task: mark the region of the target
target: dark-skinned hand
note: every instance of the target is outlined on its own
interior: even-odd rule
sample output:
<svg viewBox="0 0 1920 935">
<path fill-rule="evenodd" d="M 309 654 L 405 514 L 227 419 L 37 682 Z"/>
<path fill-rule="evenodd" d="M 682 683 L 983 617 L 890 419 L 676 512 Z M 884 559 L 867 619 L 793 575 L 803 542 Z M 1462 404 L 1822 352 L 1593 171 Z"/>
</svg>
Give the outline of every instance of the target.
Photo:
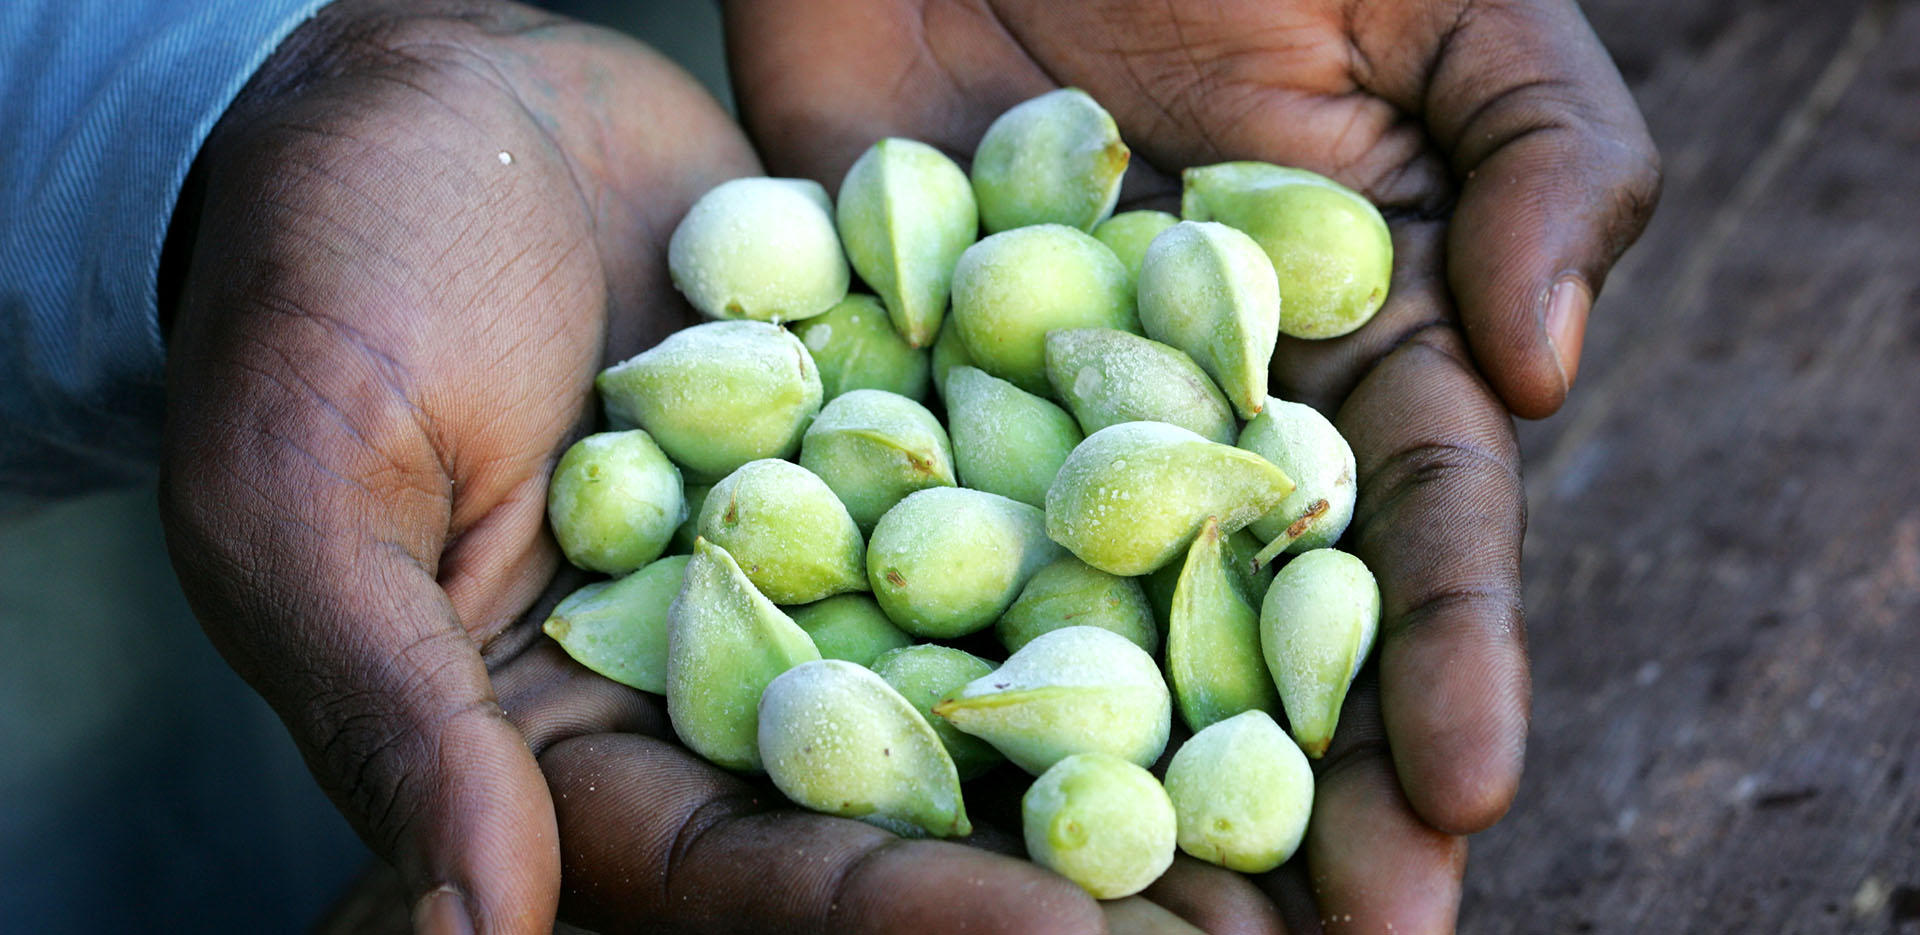
<svg viewBox="0 0 1920 935">
<path fill-rule="evenodd" d="M 798 811 L 762 785 L 716 770 L 674 742 L 660 700 L 587 673 L 538 632 L 546 607 L 583 580 L 564 571 L 544 526 L 545 490 L 554 460 L 593 421 L 592 376 L 693 320 L 664 273 L 666 238 L 695 198 L 720 180 L 760 171 L 743 135 L 688 77 L 633 41 L 503 2 L 338 0 L 281 47 L 225 116 L 201 156 L 176 220 L 181 287 L 169 336 L 169 405 L 162 495 L 169 545 L 185 588 L 213 643 L 283 718 L 314 774 L 366 842 L 401 871 L 420 932 L 549 932 L 556 913 L 606 930 L 799 932 L 1101 931 L 1102 911 L 1075 885 L 1015 857 L 957 843 L 903 841 L 863 823 Z M 1228 874 L 1197 870 L 1253 900 L 1260 894 Z"/>
<path fill-rule="evenodd" d="M 1642 229 L 1658 192 L 1657 160 L 1639 114 L 1607 56 L 1572 2 L 1293 0 L 905 0 L 848 5 L 826 0 L 728 0 L 728 51 L 744 121 L 772 173 L 812 177 L 833 188 L 864 147 L 889 134 L 930 141 L 964 163 L 991 120 L 1015 103 L 1058 86 L 1080 86 L 1111 111 L 1135 155 L 1122 205 L 1176 204 L 1180 169 L 1240 158 L 1311 168 L 1361 191 L 1384 209 L 1394 233 L 1397 265 L 1387 306 L 1358 333 L 1323 343 L 1283 339 L 1274 362 L 1275 393 L 1332 412 L 1360 463 L 1359 505 L 1345 543 L 1375 571 L 1384 599 L 1377 658 L 1350 695 L 1332 750 L 1316 766 L 1319 787 L 1304 860 L 1260 880 L 1291 931 L 1446 932 L 1454 926 L 1468 834 L 1497 822 L 1512 801 L 1521 773 L 1530 695 L 1518 570 L 1526 506 L 1510 412 L 1539 418 L 1561 406 L 1575 374 L 1589 307 L 1610 266 Z M 1273 931 L 1271 908 L 1197 897 L 1206 890 L 1162 884 L 1146 894 L 1211 931 Z"/>
</svg>

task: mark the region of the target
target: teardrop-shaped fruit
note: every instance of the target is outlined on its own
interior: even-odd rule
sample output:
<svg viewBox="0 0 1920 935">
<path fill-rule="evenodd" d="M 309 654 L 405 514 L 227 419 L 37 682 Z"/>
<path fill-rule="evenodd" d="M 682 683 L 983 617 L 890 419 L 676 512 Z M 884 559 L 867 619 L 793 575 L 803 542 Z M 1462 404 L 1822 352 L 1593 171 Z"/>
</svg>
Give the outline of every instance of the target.
<svg viewBox="0 0 1920 935">
<path fill-rule="evenodd" d="M 1375 579 L 1360 559 L 1330 547 L 1302 553 L 1278 571 L 1261 609 L 1261 644 L 1268 668 L 1278 688 L 1294 738 L 1309 757 L 1323 756 L 1332 738 L 1346 694 L 1375 640 L 1380 616 L 1380 595 Z"/>
<path fill-rule="evenodd" d="M 982 223 L 990 233 L 1051 222 L 1088 231 L 1113 211 L 1130 155 L 1111 116 L 1086 92 L 1069 88 L 1045 93 L 1013 107 L 991 123 L 974 154 L 971 177 Z"/>
<path fill-rule="evenodd" d="M 824 399 L 829 400 L 854 389 L 874 389 L 890 391 L 915 400 L 925 399 L 930 382 L 929 351 L 913 347 L 895 330 L 879 300 L 868 295 L 850 295 L 827 312 L 794 324 L 791 329 L 807 348 L 819 371 Z"/>
<path fill-rule="evenodd" d="M 1038 507 L 1044 507 L 1046 493 L 1061 465 L 1084 436 L 1072 416 L 1055 404 L 970 366 L 961 366 L 947 378 L 946 405 L 957 478 L 966 486 L 1005 496 Z"/>
<path fill-rule="evenodd" d="M 866 589 L 863 536 L 842 503 L 821 479 L 800 465 L 774 459 L 761 459 L 742 466 L 712 487 L 701 512 L 699 534 L 729 552 L 761 593 L 778 604 L 802 604 L 837 594 Z"/>
<path fill-rule="evenodd" d="M 1044 340 L 1047 332 L 1067 328 L 1103 327 L 1135 332 L 1140 330 L 1130 279 L 1125 268 L 1106 246 L 1080 230 L 1054 223 L 1005 231 L 983 239 L 963 253 L 954 272 L 952 314 L 957 332 L 977 367 L 1035 394 L 1048 394 Z"/>
<path fill-rule="evenodd" d="M 1037 779 L 1022 798 L 1023 834 L 1030 858 L 1074 881 L 1098 899 L 1116 899 L 1141 891 L 1165 872 L 1173 860 L 1177 835 L 1176 813 L 1167 792 L 1149 771 L 1125 760 L 1098 753 L 1086 753 L 1063 759 Z"/>
<path fill-rule="evenodd" d="M 1355 456 L 1345 439 L 1329 421 L 1312 407 L 1269 397 L 1264 410 L 1244 427 L 1238 440 L 1239 447 L 1256 452 L 1284 470 L 1296 483 L 1293 493 L 1249 527 L 1267 545 L 1258 559 L 1263 566 L 1283 551 L 1295 553 L 1331 546 L 1338 541 L 1352 518 L 1357 493 Z"/>
<path fill-rule="evenodd" d="M 765 768 L 775 785 L 795 803 L 814 810 L 868 822 L 903 836 L 965 836 L 971 832 L 954 763 L 921 713 L 879 676 L 856 664 L 838 659 L 798 664 L 772 680 L 759 702 L 758 744 Z"/>
<path fill-rule="evenodd" d="M 990 625 L 1011 604 L 1032 574 L 1062 553 L 1046 536 L 1044 514 L 1034 507 L 987 492 L 957 487 L 936 487 L 911 494 L 884 515 L 876 525 L 867 550 L 867 572 L 876 600 L 898 626 L 917 637 L 936 639 L 959 637 Z"/>
<path fill-rule="evenodd" d="M 1176 751 L 1165 774 L 1165 788 L 1176 814 L 1179 847 L 1194 857 L 1243 873 L 1265 873 L 1291 858 L 1302 839 L 1312 810 L 1314 779 L 1308 760 L 1269 715 L 1256 709 L 1224 720 L 1197 732 Z"/>
<path fill-rule="evenodd" d="M 888 651 L 874 660 L 871 668 L 915 707 L 927 720 L 953 760 L 960 778 L 964 781 L 975 777 L 1006 759 L 984 741 L 960 731 L 932 713 L 934 705 L 974 680 L 990 674 L 994 667 L 992 663 L 959 649 L 928 643 Z"/>
<path fill-rule="evenodd" d="M 630 430 L 589 435 L 570 446 L 556 465 L 548 493 L 548 521 L 564 554 L 576 566 L 620 576 L 646 565 L 662 554 L 687 512 L 680 473 L 646 431 Z"/>
<path fill-rule="evenodd" d="M 1210 517 L 1189 549 L 1173 595 L 1167 633 L 1167 671 L 1176 702 L 1188 726 L 1196 731 L 1250 709 L 1273 714 L 1280 712 L 1280 700 L 1261 653 L 1259 611 L 1241 594 L 1241 587 L 1230 570 L 1217 523 Z"/>
<path fill-rule="evenodd" d="M 1234 162 L 1185 170 L 1182 213 L 1187 220 L 1221 222 L 1247 233 L 1266 253 L 1275 270 L 1282 302 L 1279 331 L 1298 338 L 1329 338 L 1349 333 L 1364 324 L 1385 303 L 1394 262 L 1391 235 L 1380 213 L 1365 197 L 1331 180 L 1308 171 L 1256 162 Z"/>
<path fill-rule="evenodd" d="M 1187 430 L 1160 422 L 1133 422 L 1111 426 L 1089 436 L 1071 454 L 1049 490 L 1046 509 L 1048 535 L 1089 565 L 1117 575 L 1145 575 L 1183 553 L 1208 516 L 1216 517 L 1223 532 L 1237 530 L 1272 508 L 1293 488 L 1282 470 L 1255 454 L 1207 440 Z"/>
<path fill-rule="evenodd" d="M 1243 419 L 1259 412 L 1267 397 L 1269 367 L 1277 341 L 1281 296 L 1273 267 L 1261 247 L 1245 234 L 1222 223 L 1186 221 L 1172 227 L 1156 238 L 1146 253 L 1138 280 L 1138 306 L 1143 327 L 1149 336 L 1185 352 L 1216 382 Z"/>
<path fill-rule="evenodd" d="M 668 611 L 681 588 L 689 555 L 675 555 L 657 560 L 622 578 L 588 584 L 561 601 L 544 623 L 543 630 L 566 650 L 569 655 L 587 668 L 619 683 L 657 694 L 664 693 L 668 637 Z"/>
<path fill-rule="evenodd" d="M 861 530 L 871 530 L 882 514 L 910 493 L 931 487 L 956 485 L 952 456 L 946 431 L 925 407 L 903 396 L 880 390 L 854 390 L 829 401 L 804 435 L 799 464 L 817 475 L 837 494 Z"/>
<path fill-rule="evenodd" d="M 821 407 L 822 391 L 818 370 L 801 341 L 783 329 L 760 321 L 709 322 L 676 332 L 655 347 L 600 373 L 595 382 L 610 418 L 644 428 L 692 481 L 715 481 L 751 459 L 789 457 L 797 450 L 805 427 Z"/>
<path fill-rule="evenodd" d="M 1038 571 L 995 625 L 996 636 L 1009 652 L 1016 652 L 1042 634 L 1069 626 L 1091 626 L 1107 629 L 1128 639 L 1150 655 L 1158 650 L 1159 632 L 1140 582 L 1096 569 L 1067 554 Z"/>
<path fill-rule="evenodd" d="M 668 265 L 673 282 L 695 308 L 714 318 L 757 320 L 778 323 L 824 313 L 847 294 L 850 275 L 825 189 L 812 180 L 751 177 L 723 182 L 699 198 L 673 232 L 668 247 Z"/>
<path fill-rule="evenodd" d="M 1080 752 L 1104 752 L 1143 766 L 1153 763 L 1165 749 L 1170 729 L 1172 701 L 1154 658 L 1124 637 L 1099 627 L 1073 626 L 1041 634 L 1012 655 L 994 673 L 974 681 L 935 707 L 933 712 L 961 730 L 985 740 L 1029 773 L 1039 774 L 1063 758 Z"/>
<path fill-rule="evenodd" d="M 700 538 L 686 567 L 683 587 L 670 607 L 666 683 L 667 711 L 677 736 L 691 749 L 716 765 L 735 770 L 759 770 L 757 705 L 766 686 L 787 668 L 821 657 L 805 632 L 755 589 L 727 551 Z"/>
<path fill-rule="evenodd" d="M 1258 608 L 1277 569 L 1274 564 L 1260 565 L 1254 561 L 1263 543 L 1245 528 L 1223 537 L 1223 555 L 1239 595 L 1250 607 Z M 1175 591 L 1180 576 L 1185 567 L 1185 561 L 1174 561 L 1141 578 L 1142 587 L 1163 629 L 1168 625 Z"/>
<path fill-rule="evenodd" d="M 823 658 L 844 660 L 868 667 L 882 654 L 912 644 L 912 637 L 893 624 L 870 595 L 862 593 L 840 594 L 809 604 L 785 608 L 792 618 L 810 637 Z"/>
<path fill-rule="evenodd" d="M 1152 240 L 1165 230 L 1179 222 L 1179 218 L 1167 212 L 1155 210 L 1134 210 L 1115 214 L 1094 228 L 1091 234 L 1108 246 L 1127 268 L 1131 277 L 1137 282 L 1144 257 Z"/>
<path fill-rule="evenodd" d="M 891 138 L 879 140 L 856 161 L 842 181 L 837 204 L 838 227 L 854 270 L 882 297 L 895 327 L 913 348 L 932 344 L 946 312 L 953 268 L 958 256 L 977 239 L 978 227 L 974 193 L 967 175 L 939 150 L 914 140 Z"/>
<path fill-rule="evenodd" d="M 1048 333 L 1045 343 L 1048 376 L 1056 394 L 1073 414 L 1084 432 L 1090 433 L 1122 422 L 1155 421 L 1178 425 L 1211 440 L 1231 445 L 1237 427 L 1227 401 L 1206 374 L 1184 352 L 1159 342 L 1117 329 L 1061 329 Z"/>
</svg>

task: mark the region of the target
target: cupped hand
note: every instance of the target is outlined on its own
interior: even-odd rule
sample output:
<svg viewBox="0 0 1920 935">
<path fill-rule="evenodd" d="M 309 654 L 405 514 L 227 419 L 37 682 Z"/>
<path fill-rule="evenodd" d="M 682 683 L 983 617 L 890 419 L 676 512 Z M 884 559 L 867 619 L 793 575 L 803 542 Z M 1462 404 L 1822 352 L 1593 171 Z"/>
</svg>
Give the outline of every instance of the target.
<svg viewBox="0 0 1920 935">
<path fill-rule="evenodd" d="M 964 163 L 989 123 L 1012 104 L 1059 86 L 1080 86 L 1110 110 L 1135 155 L 1122 205 L 1175 204 L 1181 169 L 1232 159 L 1257 159 L 1318 170 L 1363 192 L 1384 209 L 1394 233 L 1397 265 L 1387 306 L 1362 330 L 1330 342 L 1282 341 L 1273 366 L 1276 394 L 1333 411 L 1361 466 L 1359 504 L 1346 543 L 1375 570 L 1385 601 L 1378 657 L 1349 700 L 1332 750 L 1317 766 L 1320 783 L 1306 866 L 1262 880 L 1293 927 L 1450 931 L 1457 906 L 1467 835 L 1501 817 L 1517 790 L 1528 723 L 1529 687 L 1518 571 L 1526 511 L 1511 413 L 1539 417 L 1558 409 L 1574 378 L 1589 305 L 1611 265 L 1642 229 L 1658 192 L 1658 164 L 1639 114 L 1605 53 L 1572 2 L 1262 0 L 1066 3 L 1037 0 L 922 0 L 848 5 L 822 0 L 730 0 L 727 38 L 744 121 L 773 173 L 811 176 L 832 187 L 863 149 L 880 136 L 908 136 L 936 144 Z M 1148 891 L 1164 904 L 1218 929 L 1251 925 L 1178 892 Z"/>
<path fill-rule="evenodd" d="M 593 422 L 592 376 L 692 320 L 664 273 L 667 236 L 695 198 L 717 182 L 759 170 L 745 137 L 688 77 L 633 41 L 503 2 L 338 0 L 286 42 L 224 117 L 196 165 L 199 194 L 184 199 L 176 222 L 185 274 L 169 337 L 169 403 L 162 496 L 170 553 L 211 640 L 284 719 L 314 774 L 366 842 L 402 872 L 421 932 L 548 932 L 557 908 L 586 923 L 751 931 L 926 931 L 961 922 L 982 930 L 1098 931 L 1098 909 L 1080 890 L 1022 861 L 958 844 L 903 842 L 861 823 L 803 813 L 674 745 L 659 700 L 585 672 L 538 633 L 545 608 L 574 584 L 544 528 L 545 487 L 558 454 Z"/>
</svg>

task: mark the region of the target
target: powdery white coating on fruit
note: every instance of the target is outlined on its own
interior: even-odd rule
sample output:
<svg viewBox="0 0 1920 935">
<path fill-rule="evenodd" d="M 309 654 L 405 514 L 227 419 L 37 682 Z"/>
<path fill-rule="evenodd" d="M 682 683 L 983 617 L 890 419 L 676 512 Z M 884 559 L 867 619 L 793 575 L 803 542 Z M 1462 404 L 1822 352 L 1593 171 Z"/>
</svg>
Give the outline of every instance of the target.
<svg viewBox="0 0 1920 935">
<path fill-rule="evenodd" d="M 1143 766 L 1153 763 L 1164 750 L 1171 726 L 1171 699 L 1153 657 L 1122 636 L 1098 627 L 1070 626 L 1040 635 L 1013 654 L 993 673 L 969 683 L 934 712 L 963 731 L 986 740 L 1020 767 L 1038 775 L 1064 757 L 1088 751 L 1110 754 Z"/>
<path fill-rule="evenodd" d="M 1274 268 L 1264 251 L 1249 236 L 1222 223 L 1186 221 L 1167 229 L 1148 247 L 1138 278 L 1138 302 L 1143 328 L 1150 337 L 1186 352 L 1221 388 L 1242 418 L 1252 418 L 1267 398 L 1269 365 L 1276 345 L 1282 301 Z"/>
<path fill-rule="evenodd" d="M 1176 702 L 1188 726 L 1196 731 L 1245 711 L 1258 710 L 1272 714 L 1280 712 L 1280 700 L 1261 651 L 1259 615 L 1255 607 L 1245 598 L 1227 566 L 1223 540 L 1211 518 L 1191 545 L 1180 571 L 1170 603 L 1167 638 L 1167 672 Z"/>
<path fill-rule="evenodd" d="M 1022 799 L 1023 834 L 1031 859 L 1073 880 L 1098 899 L 1117 899 L 1141 891 L 1166 871 L 1174 856 L 1177 828 L 1174 808 L 1166 790 L 1143 768 L 1113 757 L 1090 753 L 1064 759 L 1034 782 Z"/>
<path fill-rule="evenodd" d="M 853 389 L 876 389 L 890 391 L 918 401 L 925 398 L 930 381 L 930 356 L 927 350 L 912 347 L 897 333 L 878 299 L 865 295 L 850 295 L 827 312 L 791 326 L 808 350 L 819 370 L 825 400 L 829 400 Z"/>
<path fill-rule="evenodd" d="M 698 527 L 701 536 L 728 551 L 759 590 L 776 603 L 799 604 L 819 600 L 835 594 L 866 589 L 863 536 L 839 499 L 821 479 L 800 465 L 774 459 L 750 461 L 715 485 L 704 502 Z"/>
<path fill-rule="evenodd" d="M 822 404 L 822 388 L 818 370 L 804 343 L 783 329 L 760 321 L 709 322 L 674 333 L 655 347 L 602 372 L 595 381 L 610 419 L 645 428 L 659 445 L 693 480 L 711 482 L 756 458 L 785 458 L 797 451 L 803 430 Z"/>
<path fill-rule="evenodd" d="M 853 269 L 883 298 L 893 326 L 913 348 L 931 345 L 945 315 L 954 263 L 979 234 L 973 187 L 964 172 L 939 150 L 918 141 L 890 138 L 876 142 L 851 166 L 840 187 L 836 220 Z"/>
<path fill-rule="evenodd" d="M 974 680 L 990 674 L 994 667 L 992 663 L 959 649 L 928 643 L 891 650 L 874 659 L 871 668 L 915 707 L 926 719 L 949 753 L 962 780 L 968 780 L 1004 761 L 1004 757 L 982 740 L 966 734 L 932 713 L 933 706 Z"/>
<path fill-rule="evenodd" d="M 733 770 L 757 770 L 762 767 L 758 749 L 758 702 L 767 684 L 792 666 L 821 657 L 805 632 L 755 589 L 726 550 L 700 539 L 685 570 L 683 587 L 669 608 L 666 696 L 669 719 L 682 742 L 712 763 Z"/>
<path fill-rule="evenodd" d="M 1008 652 L 1016 652 L 1043 633 L 1069 626 L 1096 626 L 1121 635 L 1152 656 L 1159 647 L 1159 631 L 1152 611 L 1138 581 L 1100 571 L 1067 554 L 1038 571 L 995 625 L 996 635 Z"/>
<path fill-rule="evenodd" d="M 687 512 L 681 475 L 649 433 L 638 429 L 589 435 L 570 446 L 557 463 L 548 492 L 548 521 L 567 559 L 579 567 L 616 575 L 625 574 L 648 564 L 663 552 Z"/>
<path fill-rule="evenodd" d="M 1391 234 L 1377 209 L 1360 194 L 1313 172 L 1255 162 L 1237 162 L 1190 169 L 1183 174 L 1182 214 L 1188 220 L 1219 221 L 1248 233 L 1267 254 L 1275 269 L 1282 301 L 1280 332 L 1300 338 L 1331 338 L 1354 331 L 1370 319 L 1386 300 L 1392 269 Z"/>
<path fill-rule="evenodd" d="M 869 666 L 882 654 L 912 644 L 912 637 L 894 626 L 869 594 L 855 593 L 838 595 L 809 604 L 786 608 L 792 619 L 808 633 L 823 658 L 849 661 L 862 666 Z"/>
<path fill-rule="evenodd" d="M 595 672 L 620 683 L 655 694 L 664 693 L 668 636 L 668 609 L 681 588 L 689 556 L 679 555 L 659 559 L 624 577 L 585 585 L 560 602 L 542 627 L 574 659 Z"/>
<path fill-rule="evenodd" d="M 835 492 L 862 530 L 869 530 L 888 509 L 915 490 L 957 484 L 949 439 L 945 430 L 925 407 L 906 397 L 880 390 L 853 390 L 829 401 L 803 436 L 800 464 L 817 475 Z"/>
<path fill-rule="evenodd" d="M 1111 425 L 1136 421 L 1157 421 L 1182 426 L 1212 441 L 1231 444 L 1237 427 L 1226 398 L 1194 361 L 1180 350 L 1138 335 L 1110 328 L 1056 330 L 1045 336 L 1047 373 L 1057 397 L 1064 401 L 1084 432 L 1092 433 Z"/>
<path fill-rule="evenodd" d="M 1137 282 L 1145 254 L 1152 240 L 1163 231 L 1179 222 L 1179 218 L 1167 212 L 1154 210 L 1136 210 L 1116 214 L 1102 222 L 1093 229 L 1092 234 L 1108 246 L 1127 268 L 1130 276 Z"/>
<path fill-rule="evenodd" d="M 716 318 L 744 318 L 775 323 L 800 319 L 823 313 L 846 296 L 850 275 L 825 189 L 812 180 L 755 177 L 730 180 L 715 187 L 698 199 L 670 237 L 668 267 L 674 284 L 697 310 Z"/>
<path fill-rule="evenodd" d="M 1268 511 L 1293 488 L 1290 480 L 1266 459 L 1234 447 L 1211 442 L 1185 429 L 1161 422 L 1132 422 L 1111 426 L 1091 435 L 1071 452 L 1048 492 L 1046 511 L 1048 535 L 1088 564 L 1119 576 L 1150 573 L 1183 553 L 1207 517 L 1216 516 L 1223 532 L 1237 530 Z"/>
<path fill-rule="evenodd" d="M 1032 506 L 982 491 L 953 487 L 936 487 L 911 493 L 878 521 L 867 550 L 867 575 L 875 597 L 891 619 L 904 630 L 918 637 L 939 639 L 957 637 L 990 625 L 1013 601 L 1029 577 L 1062 553 L 1046 536 L 1044 514 Z"/>
<path fill-rule="evenodd" d="M 776 786 L 795 803 L 817 811 L 863 820 L 903 836 L 964 836 L 972 831 L 961 800 L 960 782 L 953 762 L 921 713 L 879 676 L 854 663 L 837 659 L 803 663 L 779 675 L 767 686 L 759 704 L 758 743 L 765 768 Z"/>
<path fill-rule="evenodd" d="M 991 233 L 1050 222 L 1088 231 L 1113 211 L 1130 155 L 1110 115 L 1084 91 L 1068 88 L 1041 94 L 1006 111 L 989 126 L 974 154 L 971 178 L 983 226 Z"/>
<path fill-rule="evenodd" d="M 1044 507 L 1046 493 L 1064 460 L 1084 436 L 1071 415 L 1053 403 L 970 366 L 960 366 L 948 377 L 947 410 L 957 478 L 966 486 L 1002 495 L 1038 507 Z"/>
<path fill-rule="evenodd" d="M 1294 491 L 1276 507 L 1251 525 L 1252 532 L 1266 543 L 1284 534 L 1298 536 L 1285 551 L 1295 553 L 1333 546 L 1343 534 L 1353 515 L 1357 493 L 1357 465 L 1351 447 L 1333 424 L 1312 407 L 1269 397 L 1262 412 L 1243 427 L 1238 442 L 1239 447 L 1258 453 L 1282 469 L 1295 483 Z"/>
<path fill-rule="evenodd" d="M 1272 718 L 1262 711 L 1247 711 L 1199 731 L 1175 752 L 1166 773 L 1164 786 L 1176 814 L 1179 848 L 1197 858 L 1241 872 L 1262 873 L 1275 868 L 1292 856 L 1302 840 L 1312 809 L 1314 782 L 1309 761 Z"/>
<path fill-rule="evenodd" d="M 1333 734 L 1346 693 L 1373 644 L 1379 624 L 1381 598 L 1374 577 L 1361 560 L 1337 549 L 1319 549 L 1300 554 L 1278 571 L 1261 607 L 1261 644 L 1266 663 L 1280 693 L 1295 740 L 1310 757 L 1323 755 Z"/>
<path fill-rule="evenodd" d="M 1048 395 L 1044 343 L 1047 332 L 1065 328 L 1103 327 L 1139 333 L 1131 281 L 1124 266 L 1105 245 L 1080 230 L 1052 223 L 1006 231 L 983 239 L 964 252 L 955 267 L 951 313 L 957 333 L 977 367 L 1035 394 Z"/>
</svg>

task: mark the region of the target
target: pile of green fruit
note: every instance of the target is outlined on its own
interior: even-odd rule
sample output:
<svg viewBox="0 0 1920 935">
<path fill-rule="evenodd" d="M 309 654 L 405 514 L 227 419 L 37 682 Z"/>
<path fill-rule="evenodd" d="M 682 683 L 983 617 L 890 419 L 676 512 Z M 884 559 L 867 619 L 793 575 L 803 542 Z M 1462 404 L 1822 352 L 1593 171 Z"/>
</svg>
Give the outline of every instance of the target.
<svg viewBox="0 0 1920 935">
<path fill-rule="evenodd" d="M 665 696 L 672 726 L 687 746 L 722 768 L 765 772 L 794 803 L 912 835 L 968 835 L 962 783 L 1005 760 L 1038 777 L 1022 801 L 1029 855 L 1106 899 L 1138 892 L 1167 868 L 1177 847 L 1235 870 L 1262 872 L 1288 859 L 1304 834 L 1313 796 L 1308 758 L 1325 752 L 1350 683 L 1374 641 L 1380 596 L 1365 565 L 1334 547 L 1354 510 L 1355 459 L 1339 432 L 1312 408 L 1268 396 L 1268 367 L 1279 334 L 1326 338 L 1356 329 L 1384 302 L 1392 256 L 1385 223 L 1366 199 L 1309 171 L 1234 162 L 1187 171 L 1181 212 L 1113 212 L 1129 155 L 1110 117 L 1085 93 L 1063 89 L 1020 104 L 991 126 L 966 173 L 937 149 L 901 138 L 878 141 L 850 168 L 835 202 L 813 181 L 748 177 L 720 185 L 698 201 L 670 240 L 669 265 L 678 288 L 712 321 L 686 329 L 597 377 L 611 430 L 579 440 L 559 461 L 549 493 L 550 526 L 572 563 L 616 577 L 586 586 L 558 606 L 545 628 L 577 661 L 618 682 Z M 1176 706 L 1193 733 L 1156 779 Z M 853 272 L 878 296 L 848 295 Z M 933 383 L 944 421 L 923 403 Z"/>
</svg>

